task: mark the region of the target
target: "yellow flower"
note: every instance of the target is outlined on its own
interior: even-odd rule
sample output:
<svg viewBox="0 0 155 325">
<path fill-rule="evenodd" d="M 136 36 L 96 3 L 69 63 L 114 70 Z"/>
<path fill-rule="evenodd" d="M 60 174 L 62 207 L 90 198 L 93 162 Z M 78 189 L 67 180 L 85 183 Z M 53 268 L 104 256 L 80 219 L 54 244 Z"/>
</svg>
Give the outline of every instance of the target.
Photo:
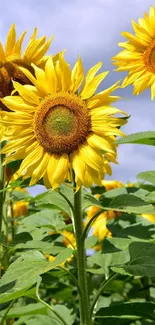
<svg viewBox="0 0 155 325">
<path fill-rule="evenodd" d="M 115 180 L 103 180 L 102 183 L 103 186 L 105 187 L 106 191 L 113 190 L 111 189 L 119 188 L 124 186 L 122 182 Z"/>
<path fill-rule="evenodd" d="M 114 219 L 118 216 L 122 214 L 121 213 L 116 211 L 111 210 L 103 212 L 102 211 L 99 207 L 93 206 L 92 206 L 87 209 L 87 212 L 85 224 L 86 225 L 87 223 L 96 213 L 101 211 L 101 212 L 92 225 L 93 234 L 98 237 L 99 241 L 101 241 L 106 237 L 111 237 L 112 235 L 112 234 L 109 230 L 106 225 L 108 220 Z M 94 249 L 96 250 L 100 250 L 101 246 L 100 245 L 96 245 Z M 102 195 L 96 194 L 95 197 L 98 198 Z M 122 184 L 121 181 L 120 184 Z M 117 183 L 119 183 L 118 181 Z"/>
<path fill-rule="evenodd" d="M 48 58 L 44 56 L 48 49 L 50 45 L 52 38 L 47 41 L 45 36 L 38 38 L 36 38 L 37 33 L 37 29 L 35 28 L 33 33 L 27 46 L 24 53 L 22 55 L 22 45 L 26 32 L 21 35 L 17 41 L 16 38 L 16 34 L 15 25 L 13 24 L 10 29 L 7 38 L 6 43 L 4 48 L 0 42 L 0 98 L 11 94 L 13 87 L 12 80 L 16 80 L 22 84 L 30 84 L 29 80 L 20 69 L 21 65 L 27 68 L 33 73 L 33 69 L 31 66 L 31 62 L 40 67 L 44 65 L 47 59 Z M 7 108 L 1 104 L 1 109 L 5 110 Z"/>
<path fill-rule="evenodd" d="M 110 231 L 108 229 L 106 225 L 107 220 L 106 215 L 104 212 L 100 214 L 100 215 L 93 224 L 92 229 L 93 227 L 93 234 L 98 237 L 99 241 L 101 241 L 106 237 L 111 237 L 112 235 Z"/>
<path fill-rule="evenodd" d="M 49 262 L 53 262 L 55 259 L 55 257 L 53 255 L 45 254 L 45 256 Z"/>
<path fill-rule="evenodd" d="M 142 214 L 141 216 L 146 219 L 154 223 L 155 223 L 155 215 L 147 214 Z"/>
<path fill-rule="evenodd" d="M 63 240 L 63 242 L 66 247 L 76 248 L 76 240 L 74 234 L 71 232 L 64 230 L 62 233 L 63 237 L 64 235 Z"/>
<path fill-rule="evenodd" d="M 23 201 L 16 201 L 18 202 L 14 202 L 13 205 L 13 216 L 16 217 L 25 216 L 28 212 L 28 204 L 30 203 Z"/>
<path fill-rule="evenodd" d="M 0 142 L 3 138 L 4 132 L 4 128 L 5 129 L 3 125 L 0 124 Z"/>
<path fill-rule="evenodd" d="M 128 40 L 118 44 L 125 49 L 119 53 L 113 58 L 114 62 L 114 65 L 118 66 L 117 71 L 129 71 L 129 73 L 124 80 L 122 85 L 125 87 L 133 83 L 134 89 L 134 95 L 138 95 L 147 88 L 150 87 L 151 89 L 151 98 L 153 99 L 155 95 L 155 7 L 150 7 L 149 14 L 144 13 L 144 18 L 139 18 L 138 23 L 133 21 L 132 24 L 134 32 L 134 35 L 128 32 L 123 32 L 122 35 Z"/>
<path fill-rule="evenodd" d="M 101 82 L 107 74 L 107 72 L 103 72 L 95 76 L 101 65 L 101 61 L 87 72 L 82 88 L 81 85 L 84 78 L 84 73 L 81 59 L 78 59 L 72 71 L 61 53 L 57 62 L 54 66 L 52 58 L 48 59 L 45 66 L 45 71 L 33 65 L 35 72 L 36 78 L 27 70 L 23 68 L 21 69 L 30 80 L 34 86 L 23 86 L 16 82 L 13 82 L 14 87 L 20 96 L 8 96 L 1 100 L 12 112 L 5 112 L 3 120 L 4 125 L 12 125 L 12 132 L 8 132 L 7 137 L 10 141 L 1 152 L 9 154 L 6 163 L 18 159 L 23 159 L 18 173 L 25 178 L 31 177 L 30 186 L 36 183 L 43 177 L 46 187 L 57 187 L 66 180 L 71 180 L 72 176 L 71 169 L 75 172 L 76 183 L 78 189 L 81 185 L 90 186 L 94 183 L 100 185 L 105 172 L 111 175 L 111 169 L 109 162 L 111 161 L 116 163 L 116 151 L 115 136 L 120 135 L 124 135 L 118 127 L 125 124 L 125 120 L 112 115 L 119 113 L 125 113 L 118 109 L 108 105 L 119 97 L 109 95 L 118 87 L 118 83 L 103 91 L 96 95 L 94 93 Z M 80 86 L 81 90 L 77 93 Z"/>
<path fill-rule="evenodd" d="M 13 202 L 13 217 L 17 217 L 24 216 L 28 213 L 28 208 L 29 202 L 27 202 L 23 200 L 19 201 Z M 27 193 L 28 195 L 28 191 L 24 188 L 16 187 L 15 190 L 18 191 L 19 191 L 23 193 Z M 9 212 L 8 214 L 11 218 L 11 210 L 9 206 Z"/>
</svg>

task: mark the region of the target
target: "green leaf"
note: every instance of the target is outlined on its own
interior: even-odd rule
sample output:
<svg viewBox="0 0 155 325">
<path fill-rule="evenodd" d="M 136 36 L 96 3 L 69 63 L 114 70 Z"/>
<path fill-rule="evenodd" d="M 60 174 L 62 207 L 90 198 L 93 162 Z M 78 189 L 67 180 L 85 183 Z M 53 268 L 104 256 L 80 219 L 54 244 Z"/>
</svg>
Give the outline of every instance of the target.
<svg viewBox="0 0 155 325">
<path fill-rule="evenodd" d="M 47 206 L 49 205 L 55 207 L 60 210 L 65 212 L 70 215 L 71 215 L 71 209 L 68 203 L 67 202 L 61 195 L 58 191 L 54 190 L 50 190 L 50 191 L 43 193 L 39 195 L 32 199 L 32 202 L 34 202 L 36 206 Z M 69 193 L 67 198 L 70 200 L 70 195 Z M 64 191 L 66 196 L 66 194 L 67 188 L 65 192 L 64 188 L 63 189 L 63 193 Z"/>
<path fill-rule="evenodd" d="M 62 215 L 57 211 L 50 209 L 44 209 L 39 212 L 34 213 L 18 222 L 22 227 L 33 227 L 31 228 L 38 227 L 47 227 L 57 231 L 65 228 L 66 226 L 66 225 L 63 219 L 64 219 Z"/>
<path fill-rule="evenodd" d="M 138 144 L 142 144 L 155 146 L 155 131 L 145 131 L 147 132 L 142 132 L 131 134 L 123 138 L 117 140 L 116 143 L 119 144 L 125 144 L 129 143 Z"/>
<path fill-rule="evenodd" d="M 96 245 L 98 241 L 98 237 L 94 236 L 90 236 L 86 238 L 85 243 L 85 248 L 88 249 L 92 248 Z"/>
<path fill-rule="evenodd" d="M 149 204 L 140 198 L 130 194 L 118 195 L 117 197 L 111 198 L 107 197 L 104 195 L 101 196 L 100 200 L 95 199 L 94 197 L 88 194 L 85 194 L 84 199 L 84 208 L 86 208 L 92 205 L 99 207 L 103 210 L 114 210 L 127 213 L 131 213 L 140 214 L 144 213 L 149 214 L 155 214 L 155 212 L 154 207 L 150 204 Z"/>
<path fill-rule="evenodd" d="M 112 267 L 112 270 L 118 273 L 122 274 L 126 274 L 126 273 L 137 276 L 155 277 L 155 244 L 151 243 L 143 242 L 134 242 L 129 245 L 130 262 L 126 265 L 121 265 L 117 267 Z"/>
<path fill-rule="evenodd" d="M 26 316 L 19 318 L 20 319 L 16 321 L 15 320 L 14 325 L 60 325 L 60 321 L 56 320 L 56 316 L 54 315 L 51 317 L 50 317 L 46 315 L 35 315 L 33 316 Z"/>
<path fill-rule="evenodd" d="M 23 316 L 28 315 L 45 314 L 47 313 L 47 307 L 46 307 L 41 303 L 40 302 L 38 303 L 28 304 L 27 306 L 17 307 L 11 308 L 7 316 L 7 318 L 14 318 Z M 1 311 L 1 313 L 0 316 L 2 313 Z"/>
<path fill-rule="evenodd" d="M 31 197 L 29 193 L 25 193 L 21 191 L 17 190 L 13 190 L 11 193 L 12 197 L 14 201 L 24 200 L 25 201 L 29 201 L 27 200 L 32 198 Z"/>
<path fill-rule="evenodd" d="M 74 311 L 72 309 L 68 309 L 66 306 L 62 305 L 58 304 L 60 305 L 56 305 L 54 306 L 54 310 L 55 310 L 65 319 L 67 324 L 70 325 L 72 325 L 74 323 L 75 317 L 76 315 L 71 313 Z M 53 316 L 53 313 L 52 312 L 48 310 L 48 312 L 47 310 L 48 315 Z"/>
<path fill-rule="evenodd" d="M 11 264 L 6 272 L 0 281 L 0 303 L 8 301 L 24 295 L 24 291 L 25 292 L 34 284 L 38 281 L 39 275 L 55 268 L 59 265 L 66 261 L 72 254 L 72 248 L 67 248 L 58 254 L 53 262 L 48 262 L 45 258 L 40 252 L 36 251 L 30 251 L 20 256 L 15 262 Z"/>
<path fill-rule="evenodd" d="M 151 243 L 136 242 L 129 244 L 130 261 L 129 265 L 124 267 L 124 270 L 131 274 L 136 275 L 142 276 L 153 277 L 155 276 L 155 244 Z"/>
<path fill-rule="evenodd" d="M 121 265 L 126 263 L 129 262 L 130 259 L 128 250 L 124 250 L 124 251 L 117 252 L 105 254 L 98 252 L 94 254 L 90 257 L 88 259 L 89 262 L 93 262 L 95 264 L 99 266 L 103 269 L 103 272 L 106 276 L 107 278 L 109 275 L 109 267 L 121 264 Z"/>
<path fill-rule="evenodd" d="M 141 318 L 146 319 L 155 320 L 154 312 L 155 308 L 155 304 L 154 303 L 144 302 L 136 302 L 134 303 L 123 303 L 103 308 L 102 308 L 97 312 L 96 317 L 103 318 L 107 316 L 111 317 L 115 317 L 124 318 L 124 316 L 129 316 L 127 317 L 131 319 L 135 319 L 134 315 L 135 316 L 139 316 Z"/>
<path fill-rule="evenodd" d="M 61 252 L 62 251 L 64 251 L 64 246 L 56 245 L 54 244 L 56 243 L 51 242 L 32 240 L 30 241 L 25 242 L 27 243 L 21 243 L 11 247 L 15 249 L 15 250 L 20 249 L 26 249 L 32 250 L 32 249 L 41 251 L 44 254 L 50 254 L 55 255 Z"/>
<path fill-rule="evenodd" d="M 155 171 L 145 171 L 147 172 L 142 172 L 137 175 L 137 178 L 140 178 L 144 180 L 153 184 L 154 186 L 155 184 Z"/>
</svg>

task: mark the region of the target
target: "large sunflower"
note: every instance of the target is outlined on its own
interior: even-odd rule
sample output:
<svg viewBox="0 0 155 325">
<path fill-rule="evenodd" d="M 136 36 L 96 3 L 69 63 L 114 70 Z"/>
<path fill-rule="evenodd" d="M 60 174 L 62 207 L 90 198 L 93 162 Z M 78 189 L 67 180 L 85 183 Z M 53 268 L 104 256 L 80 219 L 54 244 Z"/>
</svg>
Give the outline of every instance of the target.
<svg viewBox="0 0 155 325">
<path fill-rule="evenodd" d="M 128 32 L 123 32 L 122 35 L 129 41 L 123 42 L 117 44 L 125 49 L 113 57 L 114 65 L 118 66 L 117 71 L 129 71 L 129 73 L 123 82 L 122 86 L 126 87 L 132 83 L 134 87 L 134 95 L 138 95 L 147 88 L 150 87 L 151 89 L 151 99 L 155 98 L 155 8 L 151 7 L 148 16 L 145 12 L 144 18 L 139 18 L 138 23 L 132 22 L 133 29 L 135 34 L 134 35 Z"/>
<path fill-rule="evenodd" d="M 22 45 L 26 31 L 21 35 L 17 41 L 16 38 L 16 34 L 15 25 L 12 25 L 9 31 L 6 42 L 5 46 L 4 48 L 0 42 L 0 98 L 11 94 L 13 87 L 12 80 L 15 80 L 23 84 L 31 83 L 29 80 L 20 69 L 21 65 L 27 68 L 32 72 L 33 72 L 31 65 L 31 62 L 40 67 L 43 66 L 47 58 L 48 57 L 44 56 L 48 49 L 50 45 L 52 38 L 47 41 L 45 36 L 41 37 L 37 39 L 37 29 L 35 28 L 33 33 L 27 46 L 24 53 L 22 55 Z M 0 109 L 5 109 L 5 107 L 1 105 Z"/>
<path fill-rule="evenodd" d="M 102 63 L 100 62 L 90 69 L 86 75 L 83 85 L 80 87 L 84 78 L 84 73 L 81 59 L 79 58 L 72 71 L 62 55 L 60 53 L 58 62 L 54 65 L 52 58 L 48 59 L 45 66 L 45 71 L 33 65 L 36 78 L 27 70 L 23 68 L 22 70 L 34 86 L 25 85 L 21 85 L 17 82 L 13 82 L 14 87 L 20 96 L 7 96 L 1 100 L 12 112 L 4 112 L 3 125 L 12 126 L 10 132 L 8 126 L 7 137 L 10 141 L 4 148 L 2 152 L 8 155 L 6 163 L 18 159 L 23 159 L 18 173 L 25 178 L 31 177 L 30 185 L 34 184 L 43 177 L 46 186 L 55 188 L 64 181 L 72 179 L 72 169 L 74 170 L 76 179 L 77 187 L 82 185 L 90 186 L 94 183 L 101 185 L 101 181 L 105 173 L 111 174 L 111 169 L 108 161 L 116 162 L 116 151 L 115 136 L 124 134 L 118 127 L 125 124 L 125 120 L 118 117 L 113 117 L 113 114 L 124 113 L 117 108 L 108 106 L 120 97 L 110 95 L 118 86 L 118 82 L 107 89 L 95 95 L 94 94 L 97 88 L 108 72 L 103 72 L 97 75 L 96 74 L 101 67 Z"/>
</svg>

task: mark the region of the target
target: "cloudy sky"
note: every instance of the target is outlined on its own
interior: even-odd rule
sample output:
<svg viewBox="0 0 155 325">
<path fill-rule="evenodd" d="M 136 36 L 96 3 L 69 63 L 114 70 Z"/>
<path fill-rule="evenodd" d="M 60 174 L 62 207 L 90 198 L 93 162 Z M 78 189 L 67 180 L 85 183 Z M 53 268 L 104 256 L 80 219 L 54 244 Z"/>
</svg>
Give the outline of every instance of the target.
<svg viewBox="0 0 155 325">
<path fill-rule="evenodd" d="M 131 21 L 143 16 L 144 12 L 148 12 L 150 6 L 154 4 L 154 0 L 51 0 L 14 0 L 16 1 L 9 0 L 1 2 L 0 39 L 4 42 L 9 27 L 12 23 L 16 23 L 18 35 L 27 28 L 29 37 L 34 27 L 38 27 L 40 36 L 45 35 L 50 36 L 54 34 L 55 36 L 49 53 L 53 54 L 65 48 L 67 48 L 66 57 L 72 66 L 80 53 L 82 57 L 85 71 L 95 64 L 99 61 L 103 61 L 103 70 L 110 70 L 110 74 L 103 83 L 101 88 L 106 88 L 119 79 L 123 78 L 125 74 L 114 72 L 114 68 L 111 63 L 111 57 L 119 52 L 118 42 L 124 40 L 120 33 L 123 31 L 132 31 L 131 25 Z M 113 178 L 125 181 L 134 181 L 138 173 L 142 171 L 151 170 L 155 169 L 155 148 L 150 146 L 130 145 L 128 144 L 119 146 L 118 155 L 119 165 L 113 165 Z M 119 93 L 124 98 L 116 105 L 132 115 L 125 129 L 126 134 L 143 131 L 154 130 L 155 118 L 155 103 L 151 102 L 149 90 L 136 97 L 132 97 L 132 87 L 128 87 Z"/>
</svg>

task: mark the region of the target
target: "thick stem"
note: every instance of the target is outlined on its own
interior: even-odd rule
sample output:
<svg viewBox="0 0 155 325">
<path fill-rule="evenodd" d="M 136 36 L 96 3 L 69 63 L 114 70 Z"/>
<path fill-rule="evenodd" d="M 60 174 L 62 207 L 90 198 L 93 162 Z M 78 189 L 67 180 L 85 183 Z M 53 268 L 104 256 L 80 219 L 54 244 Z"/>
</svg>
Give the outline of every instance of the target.
<svg viewBox="0 0 155 325">
<path fill-rule="evenodd" d="M 0 154 L 0 233 L 2 233 L 2 225 L 3 219 L 4 215 L 3 217 L 4 203 L 4 194 L 3 190 L 5 185 L 4 182 L 5 184 L 5 167 L 2 166 L 4 158 L 4 155 L 2 154 Z M 0 149 L 2 149 L 2 145 L 0 142 Z"/>
<path fill-rule="evenodd" d="M 82 293 L 83 294 L 79 296 L 80 308 L 80 325 L 91 325 L 90 314 L 90 308 L 88 290 L 87 276 L 86 267 L 86 254 L 84 237 L 82 240 L 83 228 L 82 212 L 81 207 L 81 190 L 76 191 L 76 184 L 74 180 L 74 185 L 75 189 L 74 194 L 74 221 L 75 233 L 77 248 L 77 258 L 78 278 L 78 282 Z"/>
</svg>

